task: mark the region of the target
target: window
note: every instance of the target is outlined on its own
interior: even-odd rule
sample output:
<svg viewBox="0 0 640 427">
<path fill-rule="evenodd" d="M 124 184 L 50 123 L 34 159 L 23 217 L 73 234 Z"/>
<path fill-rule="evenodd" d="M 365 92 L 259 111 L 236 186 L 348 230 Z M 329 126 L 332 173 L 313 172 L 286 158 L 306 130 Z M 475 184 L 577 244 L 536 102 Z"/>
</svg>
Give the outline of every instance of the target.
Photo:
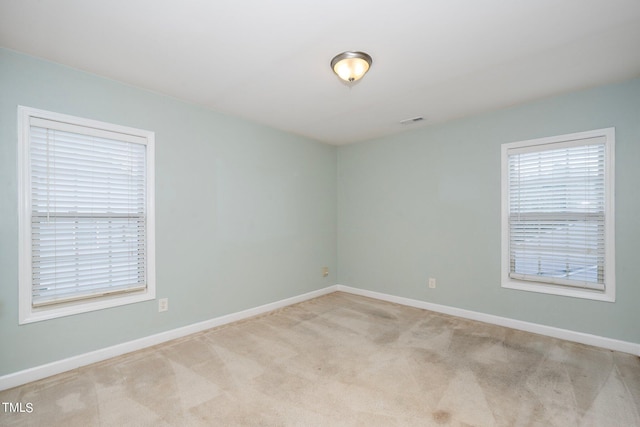
<svg viewBox="0 0 640 427">
<path fill-rule="evenodd" d="M 614 226 L 614 128 L 512 143 L 502 144 L 502 286 L 507 288 L 615 302 Z"/>
<path fill-rule="evenodd" d="M 154 224 L 154 133 L 25 107 L 18 107 L 19 133 L 19 195 L 20 247 L 19 320 L 21 324 L 147 300 L 155 299 Z"/>
</svg>

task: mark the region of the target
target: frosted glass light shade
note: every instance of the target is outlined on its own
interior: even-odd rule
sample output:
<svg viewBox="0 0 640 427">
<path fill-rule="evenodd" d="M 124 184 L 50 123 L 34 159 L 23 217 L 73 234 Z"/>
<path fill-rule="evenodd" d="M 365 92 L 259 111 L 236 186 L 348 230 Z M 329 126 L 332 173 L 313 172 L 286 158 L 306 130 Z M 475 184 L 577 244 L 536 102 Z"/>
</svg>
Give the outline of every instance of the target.
<svg viewBox="0 0 640 427">
<path fill-rule="evenodd" d="M 369 69 L 373 59 L 368 54 L 361 52 L 344 52 L 334 57 L 331 62 L 331 66 L 334 72 L 343 80 L 347 82 L 355 82 L 364 76 Z"/>
</svg>

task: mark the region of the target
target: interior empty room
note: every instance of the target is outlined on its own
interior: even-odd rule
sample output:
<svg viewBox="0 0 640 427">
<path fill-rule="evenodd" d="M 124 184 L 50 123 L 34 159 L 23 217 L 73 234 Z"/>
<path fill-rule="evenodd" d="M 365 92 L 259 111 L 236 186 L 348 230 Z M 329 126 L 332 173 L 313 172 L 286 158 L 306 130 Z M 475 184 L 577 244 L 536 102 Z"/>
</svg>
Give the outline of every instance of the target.
<svg viewBox="0 0 640 427">
<path fill-rule="evenodd" d="M 0 425 L 154 425 L 640 426 L 640 221 L 640 2 L 635 0 L 417 1 L 376 2 L 216 1 L 207 2 L 0 0 Z"/>
</svg>

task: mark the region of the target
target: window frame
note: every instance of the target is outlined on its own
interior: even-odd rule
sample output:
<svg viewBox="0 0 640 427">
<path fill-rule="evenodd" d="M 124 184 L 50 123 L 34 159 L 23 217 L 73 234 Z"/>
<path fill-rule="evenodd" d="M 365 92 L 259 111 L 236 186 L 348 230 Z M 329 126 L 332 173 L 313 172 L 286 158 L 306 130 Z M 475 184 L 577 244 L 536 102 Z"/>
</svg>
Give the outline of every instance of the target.
<svg viewBox="0 0 640 427">
<path fill-rule="evenodd" d="M 609 302 L 615 302 L 615 224 L 614 201 L 615 161 L 614 157 L 615 145 L 615 127 L 601 129 L 501 144 L 501 235 L 502 239 L 501 252 L 501 284 L 503 288 Z M 604 211 L 605 219 L 605 258 L 604 291 L 525 280 L 512 279 L 509 273 L 510 269 L 509 186 L 509 166 L 508 162 L 510 151 L 530 147 L 548 146 L 548 150 L 553 150 L 559 144 L 566 144 L 567 142 L 596 137 L 603 137 L 605 149 L 604 172 L 605 198 L 605 207 Z"/>
<path fill-rule="evenodd" d="M 19 237 L 19 325 L 114 307 L 155 299 L 156 293 L 155 262 L 155 136 L 154 132 L 53 112 L 18 105 L 18 191 Z M 32 259 L 31 192 L 31 138 L 30 123 L 32 118 L 37 118 L 71 124 L 77 126 L 136 136 L 145 139 L 146 153 L 145 157 L 146 165 L 146 276 L 147 282 L 144 290 L 100 296 L 34 307 L 32 303 Z"/>
</svg>

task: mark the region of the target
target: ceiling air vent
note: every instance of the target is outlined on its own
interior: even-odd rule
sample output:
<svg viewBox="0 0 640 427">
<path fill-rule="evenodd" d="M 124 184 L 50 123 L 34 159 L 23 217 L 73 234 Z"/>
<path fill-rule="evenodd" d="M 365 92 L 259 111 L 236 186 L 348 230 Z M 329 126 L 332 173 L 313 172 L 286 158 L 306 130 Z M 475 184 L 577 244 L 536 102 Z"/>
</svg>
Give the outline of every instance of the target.
<svg viewBox="0 0 640 427">
<path fill-rule="evenodd" d="M 401 120 L 399 123 L 403 125 L 413 124 L 424 120 L 424 117 L 420 116 L 417 117 Z"/>
</svg>

